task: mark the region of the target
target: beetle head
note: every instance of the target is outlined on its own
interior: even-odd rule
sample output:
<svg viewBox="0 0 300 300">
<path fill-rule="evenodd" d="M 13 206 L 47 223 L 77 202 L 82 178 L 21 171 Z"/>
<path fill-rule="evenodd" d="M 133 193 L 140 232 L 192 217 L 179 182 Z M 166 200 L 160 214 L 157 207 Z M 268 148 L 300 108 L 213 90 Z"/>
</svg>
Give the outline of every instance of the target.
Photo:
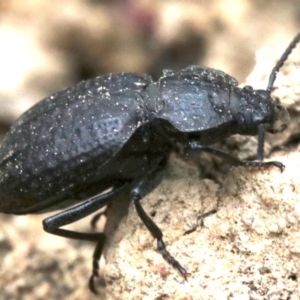
<svg viewBox="0 0 300 300">
<path fill-rule="evenodd" d="M 281 132 L 287 127 L 289 120 L 289 115 L 285 108 L 279 105 L 276 105 L 271 97 L 269 92 L 265 90 L 253 90 L 251 86 L 246 86 L 241 90 L 235 91 L 231 102 L 231 107 L 234 118 L 236 120 L 238 132 L 241 134 L 250 135 L 257 135 L 262 125 L 266 131 L 273 133 Z"/>
<path fill-rule="evenodd" d="M 246 86 L 242 89 L 236 89 L 232 94 L 230 107 L 232 115 L 236 123 L 236 129 L 238 134 L 253 135 L 258 135 L 258 141 L 257 158 L 263 161 L 263 153 L 265 132 L 276 133 L 283 131 L 287 126 L 290 120 L 289 115 L 284 107 L 275 103 L 271 97 L 269 90 L 253 90 L 251 86 Z"/>
</svg>

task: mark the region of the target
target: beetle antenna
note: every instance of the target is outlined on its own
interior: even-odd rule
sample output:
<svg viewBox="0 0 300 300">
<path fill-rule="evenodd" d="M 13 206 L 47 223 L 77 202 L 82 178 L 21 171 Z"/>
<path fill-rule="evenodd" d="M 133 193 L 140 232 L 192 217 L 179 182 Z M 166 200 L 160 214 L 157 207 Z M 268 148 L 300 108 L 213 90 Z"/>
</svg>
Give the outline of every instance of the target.
<svg viewBox="0 0 300 300">
<path fill-rule="evenodd" d="M 275 66 L 272 71 L 269 78 L 269 82 L 268 84 L 267 91 L 271 93 L 272 88 L 276 78 L 276 76 L 279 70 L 283 65 L 286 60 L 294 48 L 296 47 L 297 43 L 299 43 L 300 39 L 300 33 L 298 33 L 283 54 L 280 59 Z"/>
</svg>

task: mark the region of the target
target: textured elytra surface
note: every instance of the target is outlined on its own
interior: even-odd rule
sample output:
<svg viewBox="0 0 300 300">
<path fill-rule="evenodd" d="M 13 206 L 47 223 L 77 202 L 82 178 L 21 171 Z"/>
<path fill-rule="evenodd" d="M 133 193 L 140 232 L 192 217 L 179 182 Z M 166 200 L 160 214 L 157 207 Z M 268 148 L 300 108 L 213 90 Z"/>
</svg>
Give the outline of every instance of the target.
<svg viewBox="0 0 300 300">
<path fill-rule="evenodd" d="M 146 117 L 136 101 L 134 101 L 141 91 L 151 80 L 145 76 L 131 73 L 110 75 L 85 81 L 47 98 L 36 105 L 23 115 L 11 129 L 1 148 L 0 156 L 1 160 L 7 160 L 9 156 L 13 156 L 19 152 L 24 152 L 29 148 L 28 152 L 34 157 L 34 152 L 46 152 L 44 161 L 39 161 L 37 165 L 43 162 L 48 163 L 50 168 L 56 168 L 59 162 L 77 157 L 81 159 L 80 154 L 92 151 L 96 148 L 100 148 L 98 155 L 106 151 L 100 147 L 112 148 L 110 141 L 116 143 L 121 139 L 120 144 L 129 137 L 136 128 L 138 123 L 145 121 Z M 47 148 L 55 150 L 50 154 Z M 28 165 L 35 162 L 29 161 Z M 106 160 L 105 154 L 102 160 Z"/>
<path fill-rule="evenodd" d="M 11 129 L 6 137 L 0 150 L 0 179 L 2 198 L 6 197 L 8 201 L 2 200 L 0 205 L 1 211 L 14 212 L 25 210 L 42 201 L 45 209 L 54 209 L 46 202 L 61 199 L 71 200 L 78 192 L 78 185 L 88 184 L 102 179 L 98 177 L 109 177 L 114 170 L 99 171 L 103 165 L 108 163 L 124 145 L 139 126 L 147 120 L 147 115 L 139 101 L 141 91 L 150 81 L 149 77 L 128 72 L 126 75 L 121 74 L 104 76 L 89 80 L 49 97 L 39 103 L 22 116 Z"/>
</svg>

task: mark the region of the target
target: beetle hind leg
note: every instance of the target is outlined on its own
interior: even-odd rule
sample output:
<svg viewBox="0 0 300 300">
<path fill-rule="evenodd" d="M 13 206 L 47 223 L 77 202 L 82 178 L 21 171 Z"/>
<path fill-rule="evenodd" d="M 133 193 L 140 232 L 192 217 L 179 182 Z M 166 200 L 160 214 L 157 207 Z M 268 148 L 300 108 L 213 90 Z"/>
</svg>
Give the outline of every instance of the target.
<svg viewBox="0 0 300 300">
<path fill-rule="evenodd" d="M 89 279 L 89 288 L 94 294 L 98 294 L 97 290 L 95 287 L 95 278 L 98 277 L 99 277 L 99 263 L 105 243 L 105 239 L 106 237 L 104 233 L 99 233 L 99 239 L 96 245 L 93 255 L 93 259 L 92 266 L 93 266 L 92 270 L 92 274 Z"/>
<path fill-rule="evenodd" d="M 111 191 L 104 194 L 96 195 L 95 197 L 91 198 L 77 206 L 70 208 L 55 215 L 47 218 L 43 221 L 44 230 L 49 233 L 63 237 L 81 240 L 88 241 L 96 242 L 96 245 L 93 256 L 93 269 L 92 274 L 89 280 L 89 287 L 92 292 L 97 293 L 94 283 L 94 279 L 99 276 L 99 260 L 101 256 L 103 249 L 104 245 L 105 237 L 104 233 L 90 233 L 73 231 L 60 228 L 61 227 L 70 224 L 79 220 L 85 217 L 111 203 L 116 197 L 124 192 L 130 183 L 131 182 L 125 182 L 115 187 Z"/>
</svg>

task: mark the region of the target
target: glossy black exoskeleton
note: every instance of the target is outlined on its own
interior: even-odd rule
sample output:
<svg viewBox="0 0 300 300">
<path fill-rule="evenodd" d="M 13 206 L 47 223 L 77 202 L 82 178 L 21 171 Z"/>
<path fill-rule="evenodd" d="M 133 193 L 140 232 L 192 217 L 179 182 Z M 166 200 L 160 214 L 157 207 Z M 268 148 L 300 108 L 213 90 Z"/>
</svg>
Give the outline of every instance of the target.
<svg viewBox="0 0 300 300">
<path fill-rule="evenodd" d="M 158 82 L 154 82 L 150 76 L 133 73 L 112 74 L 85 81 L 48 97 L 30 109 L 19 118 L 8 133 L 0 149 L 0 212 L 14 214 L 41 213 L 58 209 L 65 209 L 56 215 L 46 218 L 43 222 L 45 231 L 59 236 L 97 242 L 93 262 L 93 273 L 90 280 L 90 288 L 95 291 L 93 280 L 98 274 L 98 261 L 101 255 L 105 237 L 103 233 L 82 233 L 60 228 L 81 219 L 105 206 L 128 190 L 140 218 L 157 242 L 158 249 L 166 260 L 185 277 L 187 272 L 167 250 L 163 240 L 163 233 L 142 208 L 140 200 L 160 183 L 171 152 L 176 150 L 179 146 L 187 151 L 205 151 L 224 158 L 236 166 L 266 167 L 273 166 L 283 169 L 283 165 L 277 161 L 262 162 L 265 132 L 277 133 L 285 129 L 289 120 L 289 115 L 284 108 L 273 101 L 270 95 L 277 73 L 292 50 L 300 40 L 299 33 L 289 46 L 271 73 L 267 90 L 255 90 L 248 86 L 240 88 L 234 78 L 218 70 L 197 66 L 191 66 L 179 71 L 166 70 Z M 209 146 L 213 143 L 224 139 L 234 134 L 258 135 L 258 161 L 243 161 Z M 77 203 L 81 204 L 71 208 L 66 208 Z M 102 193 L 110 188 L 109 192 Z"/>
</svg>

